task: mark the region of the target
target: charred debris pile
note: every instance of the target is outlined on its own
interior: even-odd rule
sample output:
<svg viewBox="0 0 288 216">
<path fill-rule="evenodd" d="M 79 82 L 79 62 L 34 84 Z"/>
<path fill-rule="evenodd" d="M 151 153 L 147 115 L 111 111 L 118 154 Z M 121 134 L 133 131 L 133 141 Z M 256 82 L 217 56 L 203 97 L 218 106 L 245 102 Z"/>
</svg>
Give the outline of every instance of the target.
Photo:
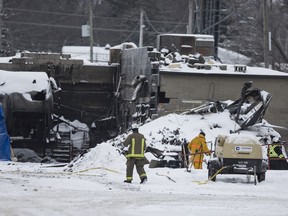
<svg viewBox="0 0 288 216">
<path fill-rule="evenodd" d="M 239 99 L 235 101 L 224 101 L 208 102 L 198 107 L 192 109 L 182 114 L 183 115 L 192 115 L 196 114 L 205 116 L 206 114 L 223 112 L 229 110 L 231 120 L 235 121 L 239 126 L 240 130 L 248 129 L 249 127 L 257 124 L 261 124 L 266 110 L 272 98 L 271 94 L 263 90 L 255 88 L 251 88 L 253 83 L 250 81 L 243 84 L 241 94 Z M 149 144 L 146 151 L 152 154 L 157 159 L 150 161 L 149 168 L 160 167 L 182 168 L 187 166 L 185 162 L 189 161 L 187 151 L 188 153 L 187 145 L 189 141 L 181 136 L 181 127 L 171 131 L 168 127 L 164 127 L 163 130 L 156 132 L 162 136 L 161 140 L 153 140 Z M 119 152 L 121 154 L 122 143 L 128 134 L 122 134 L 109 141 Z M 159 142 L 164 146 L 169 146 L 169 149 L 159 148 Z M 231 127 L 230 133 L 236 133 L 239 131 L 234 131 Z M 219 125 L 215 125 L 212 127 L 216 127 Z"/>
</svg>

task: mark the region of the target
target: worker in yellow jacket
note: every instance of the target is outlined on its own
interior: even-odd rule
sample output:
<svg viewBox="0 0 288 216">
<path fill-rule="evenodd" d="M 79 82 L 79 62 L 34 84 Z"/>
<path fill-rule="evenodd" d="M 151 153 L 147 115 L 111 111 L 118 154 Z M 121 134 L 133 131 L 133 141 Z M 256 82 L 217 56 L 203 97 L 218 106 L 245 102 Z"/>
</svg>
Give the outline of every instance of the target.
<svg viewBox="0 0 288 216">
<path fill-rule="evenodd" d="M 192 141 L 188 144 L 188 148 L 189 150 L 191 155 L 190 160 L 191 165 L 193 165 L 195 169 L 202 169 L 202 165 L 204 157 L 204 154 L 209 155 L 210 155 L 210 151 L 208 148 L 207 143 L 206 145 L 205 133 L 201 131 L 198 136 L 197 136 L 191 140 Z"/>
</svg>

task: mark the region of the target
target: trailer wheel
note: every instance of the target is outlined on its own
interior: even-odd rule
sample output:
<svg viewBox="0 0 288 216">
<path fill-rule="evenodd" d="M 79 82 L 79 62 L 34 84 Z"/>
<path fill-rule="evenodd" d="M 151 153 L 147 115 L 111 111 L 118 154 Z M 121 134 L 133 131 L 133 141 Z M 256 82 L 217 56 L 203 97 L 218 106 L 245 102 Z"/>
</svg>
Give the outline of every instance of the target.
<svg viewBox="0 0 288 216">
<path fill-rule="evenodd" d="M 256 167 L 255 165 L 253 171 L 254 169 L 254 185 L 257 185 L 257 178 L 256 180 L 257 174 Z"/>
<path fill-rule="evenodd" d="M 263 172 L 260 172 L 262 173 L 257 174 L 257 178 L 259 183 L 262 181 L 265 181 L 265 174 L 267 173 Z"/>
<path fill-rule="evenodd" d="M 217 169 L 216 169 L 213 167 L 212 167 L 211 163 L 208 168 L 208 178 L 212 180 L 210 181 L 214 181 L 215 183 L 216 179 L 216 175 L 215 174 L 217 173 Z"/>
</svg>

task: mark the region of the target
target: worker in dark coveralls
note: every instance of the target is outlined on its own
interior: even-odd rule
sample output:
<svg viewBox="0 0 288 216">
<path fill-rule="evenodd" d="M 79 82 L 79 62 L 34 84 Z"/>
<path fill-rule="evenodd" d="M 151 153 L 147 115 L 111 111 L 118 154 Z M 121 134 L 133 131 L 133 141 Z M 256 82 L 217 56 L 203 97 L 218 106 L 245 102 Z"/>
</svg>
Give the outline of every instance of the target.
<svg viewBox="0 0 288 216">
<path fill-rule="evenodd" d="M 144 169 L 144 165 L 149 163 L 147 159 L 146 159 L 144 155 L 146 147 L 146 143 L 145 138 L 143 134 L 139 133 L 137 124 L 132 124 L 132 129 L 133 133 L 129 135 L 126 139 L 123 144 L 123 146 L 127 148 L 128 146 L 128 149 L 126 153 L 127 162 L 126 163 L 127 167 L 126 168 L 126 178 L 125 183 L 131 183 L 133 179 L 133 174 L 134 164 L 136 167 L 136 169 L 141 181 L 141 184 L 146 182 L 147 181 L 147 177 L 146 173 Z"/>
</svg>

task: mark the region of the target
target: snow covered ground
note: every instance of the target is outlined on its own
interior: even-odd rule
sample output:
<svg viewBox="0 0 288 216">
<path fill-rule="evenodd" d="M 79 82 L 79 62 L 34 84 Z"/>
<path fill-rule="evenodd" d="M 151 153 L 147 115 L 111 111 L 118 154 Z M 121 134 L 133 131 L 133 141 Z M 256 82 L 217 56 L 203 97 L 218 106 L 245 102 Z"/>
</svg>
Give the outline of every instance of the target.
<svg viewBox="0 0 288 216">
<path fill-rule="evenodd" d="M 239 175 L 223 175 L 217 176 L 217 182 L 208 181 L 208 172 L 205 164 L 203 170 L 193 170 L 189 173 L 183 168 L 176 169 L 168 168 L 153 168 L 145 167 L 148 177 L 148 183 L 141 185 L 135 170 L 134 174 L 134 180 L 132 184 L 124 184 L 126 158 L 117 151 L 119 146 L 127 134 L 123 134 L 116 138 L 108 141 L 97 146 L 81 157 L 67 165 L 56 167 L 60 164 L 27 163 L 6 161 L 0 161 L 0 216 L 46 216 L 111 215 L 120 216 L 141 215 L 173 216 L 177 215 L 192 216 L 196 215 L 209 216 L 238 216 L 243 215 L 264 216 L 268 215 L 283 216 L 288 215 L 288 189 L 286 181 L 288 175 L 287 171 L 268 170 L 266 174 L 266 180 L 255 185 L 251 176 Z M 182 115 L 172 114 L 162 117 L 140 127 L 140 132 L 144 134 L 149 145 L 168 151 L 179 146 L 162 143 L 164 137 L 168 142 L 176 137 L 190 141 L 201 129 L 205 132 L 209 148 L 218 134 L 227 135 L 232 131 L 236 131 L 240 127 L 232 121 L 226 112 L 214 114 L 210 113 L 203 116 L 199 115 Z M 268 138 L 280 136 L 277 132 L 266 123 L 263 127 L 258 125 L 240 133 L 252 135 L 262 138 Z M 219 49 L 220 56 L 224 63 L 233 64 L 245 64 L 250 60 L 238 55 L 236 56 Z M 274 76 L 282 73 L 266 69 L 248 67 L 247 72 L 254 74 L 267 73 Z M 90 64 L 87 49 L 84 57 L 77 47 L 71 57 L 83 58 L 85 64 Z M 8 62 L 11 57 L 0 58 L 0 62 Z M 154 158 L 152 154 L 146 152 L 146 157 L 150 160 Z M 108 57 L 107 50 L 103 49 L 100 54 L 106 51 L 106 55 L 99 55 L 99 57 Z M 227 61 L 227 56 L 232 57 L 231 61 Z M 217 70 L 213 68 L 213 74 Z"/>
<path fill-rule="evenodd" d="M 122 182 L 125 174 L 124 167 L 119 164 L 121 168 L 106 166 L 75 173 L 63 172 L 63 168 L 46 168 L 46 165 L 36 164 L 24 164 L 1 162 L 0 207 L 1 215 L 27 215 L 31 216 L 48 215 L 163 215 L 171 216 L 178 215 L 229 215 L 283 215 L 287 215 L 288 209 L 287 204 L 288 198 L 286 180 L 288 176 L 287 171 L 268 171 L 266 181 L 256 185 L 246 180 L 246 176 L 220 176 L 216 182 L 209 182 L 205 184 L 198 184 L 198 181 L 205 181 L 207 177 L 207 170 L 192 170 L 191 174 L 182 169 L 157 168 L 153 169 L 146 169 L 150 179 L 145 185 L 141 185 L 136 181 L 130 185 Z M 168 174 L 175 183 L 164 176 L 160 176 L 155 173 Z"/>
<path fill-rule="evenodd" d="M 167 216 L 184 215 L 225 216 L 236 215 L 269 215 L 286 216 L 288 212 L 288 189 L 286 181 L 288 175 L 287 171 L 268 170 L 266 174 L 266 180 L 255 185 L 251 176 L 241 175 L 219 175 L 216 182 L 207 181 L 208 172 L 205 164 L 203 170 L 193 170 L 189 173 L 183 168 L 174 169 L 170 168 L 151 168 L 145 166 L 148 177 L 147 183 L 142 185 L 135 170 L 133 184 L 127 184 L 123 182 L 125 178 L 125 157 L 119 152 L 117 147 L 128 134 L 123 134 L 116 138 L 100 144 L 66 166 L 56 167 L 52 164 L 9 162 L 0 162 L 0 209 L 1 215 L 26 216 L 75 215 L 140 215 L 163 215 Z M 202 130 L 206 133 L 207 142 L 213 142 L 218 134 L 228 135 L 231 130 L 237 129 L 237 125 L 230 119 L 227 112 L 221 113 L 209 113 L 203 116 L 199 115 L 183 115 L 171 114 L 157 119 L 140 127 L 140 131 L 146 136 L 148 144 L 168 151 L 178 146 L 160 144 L 164 136 L 173 138 L 173 134 L 179 138 L 190 140 Z M 263 127 L 256 127 L 239 133 L 244 134 L 253 134 L 262 137 L 277 136 L 278 133 L 271 128 Z M 153 157 L 150 153 L 145 154 L 150 161 Z M 180 133 L 173 133 L 176 129 Z"/>
</svg>

